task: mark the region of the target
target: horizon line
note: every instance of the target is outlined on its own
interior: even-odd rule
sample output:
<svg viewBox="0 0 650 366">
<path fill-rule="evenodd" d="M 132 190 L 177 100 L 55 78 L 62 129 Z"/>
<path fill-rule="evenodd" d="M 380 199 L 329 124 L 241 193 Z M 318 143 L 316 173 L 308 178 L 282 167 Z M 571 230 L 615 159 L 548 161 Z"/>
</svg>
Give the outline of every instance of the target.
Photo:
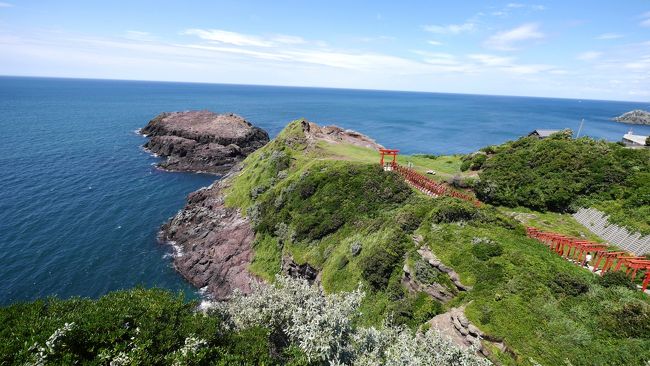
<svg viewBox="0 0 650 366">
<path fill-rule="evenodd" d="M 646 101 L 617 100 L 567 97 L 556 97 L 521 95 L 501 94 L 482 94 L 478 93 L 444 92 L 394 89 L 349 88 L 343 87 L 309 86 L 282 85 L 262 84 L 231 83 L 223 82 L 182 81 L 174 80 L 161 80 L 139 79 L 106 78 L 98 77 L 74 77 L 56 76 L 34 75 L 10 75 L 0 74 L 0 78 L 28 78 L 82 80 L 111 81 L 136 82 L 171 83 L 182 84 L 219 85 L 268 87 L 287 88 L 323 89 L 334 90 L 366 91 L 377 92 L 395 92 L 406 93 L 429 94 L 441 94 L 494 97 L 505 97 L 518 98 L 541 99 L 572 100 L 579 101 L 615 102 L 626 103 L 648 103 L 650 109 L 650 100 Z"/>
</svg>

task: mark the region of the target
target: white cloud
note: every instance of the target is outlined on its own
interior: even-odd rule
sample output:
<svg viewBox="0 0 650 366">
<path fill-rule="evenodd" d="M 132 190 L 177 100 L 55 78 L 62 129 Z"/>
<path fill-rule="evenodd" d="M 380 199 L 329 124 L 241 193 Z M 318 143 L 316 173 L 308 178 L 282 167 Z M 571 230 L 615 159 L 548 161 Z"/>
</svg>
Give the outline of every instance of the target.
<svg viewBox="0 0 650 366">
<path fill-rule="evenodd" d="M 512 64 L 513 58 L 509 57 L 504 57 L 486 54 L 472 54 L 467 57 L 482 64 L 488 66 L 508 66 Z"/>
<path fill-rule="evenodd" d="M 125 38 L 133 40 L 148 41 L 153 41 L 155 38 L 148 32 L 132 30 L 129 30 L 125 32 Z"/>
<path fill-rule="evenodd" d="M 429 43 L 427 44 L 434 46 L 439 46 L 443 45 L 443 43 L 438 41 L 432 40 L 430 40 L 426 42 Z"/>
<path fill-rule="evenodd" d="M 525 11 L 523 12 L 529 13 L 537 11 L 542 11 L 547 8 L 543 5 L 530 5 L 519 3 L 510 3 L 499 9 L 491 12 L 490 15 L 500 17 L 506 17 L 510 16 L 514 12 L 520 12 Z"/>
<path fill-rule="evenodd" d="M 194 35 L 204 40 L 212 42 L 242 46 L 271 47 L 273 44 L 269 41 L 256 36 L 242 34 L 223 30 L 213 29 L 206 30 L 202 29 L 188 29 L 183 32 L 184 35 Z"/>
<path fill-rule="evenodd" d="M 586 61 L 593 61 L 601 57 L 602 56 L 602 52 L 594 51 L 589 51 L 578 54 L 576 58 L 579 60 Z"/>
<path fill-rule="evenodd" d="M 650 27 L 650 11 L 647 12 L 643 14 L 642 14 L 640 18 L 642 18 L 641 22 L 639 24 L 640 26 L 645 27 Z"/>
<path fill-rule="evenodd" d="M 609 40 L 623 38 L 623 35 L 618 33 L 605 33 L 596 37 L 596 39 L 603 40 Z"/>
<path fill-rule="evenodd" d="M 5 2 L 0 2 L 0 8 L 4 8 L 13 7 L 13 4 L 12 4 Z"/>
<path fill-rule="evenodd" d="M 543 72 L 554 72 L 563 71 L 551 65 L 539 64 L 519 64 L 515 62 L 515 58 L 511 57 L 506 57 L 487 54 L 470 54 L 467 58 L 479 63 L 482 67 L 500 70 L 512 74 L 535 74 Z"/>
<path fill-rule="evenodd" d="M 508 51 L 518 49 L 521 42 L 542 39 L 546 36 L 539 30 L 538 24 L 532 23 L 528 23 L 510 30 L 500 32 L 493 35 L 484 42 L 484 46 L 492 49 Z"/>
<path fill-rule="evenodd" d="M 437 34 L 450 34 L 454 35 L 462 33 L 469 32 L 473 31 L 477 26 L 472 22 L 466 22 L 462 24 L 437 25 L 425 25 L 423 28 L 425 31 Z"/>
<path fill-rule="evenodd" d="M 283 44 L 292 45 L 304 44 L 307 43 L 302 37 L 287 35 L 278 35 L 271 37 L 271 41 L 275 43 Z"/>
<path fill-rule="evenodd" d="M 306 44 L 306 40 L 298 36 L 280 34 L 263 37 L 262 36 L 250 35 L 234 32 L 216 29 L 188 29 L 180 33 L 184 35 L 193 35 L 198 37 L 203 40 L 208 41 L 212 43 L 225 44 L 244 47 L 261 47 L 266 48 L 278 46 L 292 46 Z"/>
</svg>

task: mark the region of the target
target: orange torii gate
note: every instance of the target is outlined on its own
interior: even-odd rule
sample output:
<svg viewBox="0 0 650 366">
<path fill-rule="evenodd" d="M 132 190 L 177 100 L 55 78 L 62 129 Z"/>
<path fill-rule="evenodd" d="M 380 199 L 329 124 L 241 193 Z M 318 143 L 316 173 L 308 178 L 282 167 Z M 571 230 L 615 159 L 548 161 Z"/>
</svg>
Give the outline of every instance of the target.
<svg viewBox="0 0 650 366">
<path fill-rule="evenodd" d="M 593 272 L 597 272 L 600 265 L 604 258 L 604 263 L 600 273 L 602 275 L 612 268 L 615 272 L 621 270 L 624 265 L 626 269 L 625 273 L 633 282 L 639 271 L 645 271 L 645 277 L 641 287 L 644 292 L 650 283 L 650 260 L 644 257 L 632 256 L 626 252 L 618 251 L 607 251 L 608 246 L 604 244 L 568 237 L 561 234 L 549 232 L 545 232 L 533 227 L 526 227 L 527 236 L 534 238 L 543 243 L 559 255 L 569 260 L 572 260 L 582 266 L 587 265 L 587 254 L 594 253 L 594 265 Z"/>
</svg>

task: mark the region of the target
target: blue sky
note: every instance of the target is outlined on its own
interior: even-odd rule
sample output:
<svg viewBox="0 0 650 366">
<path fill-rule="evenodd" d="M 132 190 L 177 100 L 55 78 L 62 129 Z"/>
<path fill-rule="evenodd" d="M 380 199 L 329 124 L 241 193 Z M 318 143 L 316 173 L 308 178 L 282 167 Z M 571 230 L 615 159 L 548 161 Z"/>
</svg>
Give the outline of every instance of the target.
<svg viewBox="0 0 650 366">
<path fill-rule="evenodd" d="M 332 87 L 581 98 L 644 101 L 650 100 L 650 1 L 447 1 L 284 1 L 38 1 L 0 0 L 0 75 L 48 76 Z"/>
</svg>

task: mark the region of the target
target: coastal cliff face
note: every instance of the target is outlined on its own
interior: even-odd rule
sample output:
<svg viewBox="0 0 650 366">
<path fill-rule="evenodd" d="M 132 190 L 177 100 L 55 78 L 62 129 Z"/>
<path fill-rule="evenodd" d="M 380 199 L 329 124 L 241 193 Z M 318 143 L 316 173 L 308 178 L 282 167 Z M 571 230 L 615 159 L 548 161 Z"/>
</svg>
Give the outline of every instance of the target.
<svg viewBox="0 0 650 366">
<path fill-rule="evenodd" d="M 615 121 L 625 123 L 631 124 L 650 125 L 650 112 L 642 110 L 635 110 L 625 113 L 620 116 L 614 118 Z"/>
<path fill-rule="evenodd" d="M 162 113 L 149 122 L 140 132 L 151 139 L 143 146 L 148 150 L 165 158 L 158 166 L 163 169 L 175 171 L 205 172 L 219 174 L 224 174 L 253 151 L 265 145 L 269 140 L 268 134 L 263 130 L 252 125 L 242 117 L 232 114 L 218 114 L 208 111 L 188 111 L 180 112 Z"/>
<path fill-rule="evenodd" d="M 252 243 L 255 235 L 250 223 L 237 209 L 225 207 L 223 191 L 230 180 L 228 174 L 224 179 L 190 194 L 186 206 L 161 228 L 161 239 L 174 244 L 177 251 L 173 261 L 174 266 L 179 273 L 195 287 L 203 289 L 214 299 L 223 300 L 229 297 L 235 288 L 247 294 L 251 289 L 250 285 L 253 278 L 247 269 L 253 258 Z M 236 174 L 239 168 L 234 168 L 230 174 Z"/>
</svg>

